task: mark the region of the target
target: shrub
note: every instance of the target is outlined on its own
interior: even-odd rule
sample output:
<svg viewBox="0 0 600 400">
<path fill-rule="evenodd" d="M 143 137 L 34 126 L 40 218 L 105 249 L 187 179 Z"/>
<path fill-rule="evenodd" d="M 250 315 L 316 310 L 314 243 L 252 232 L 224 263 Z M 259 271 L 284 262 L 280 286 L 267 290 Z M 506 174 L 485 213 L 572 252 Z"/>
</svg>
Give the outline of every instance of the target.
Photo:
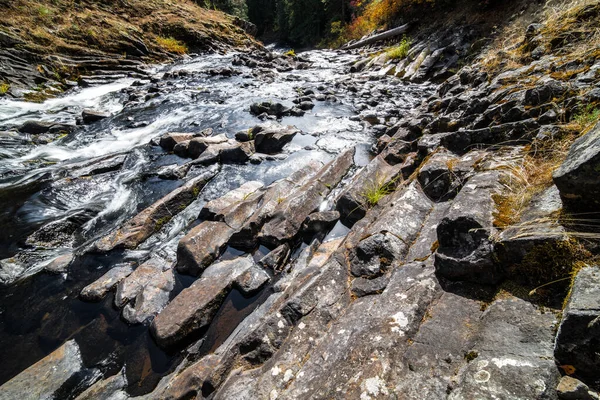
<svg viewBox="0 0 600 400">
<path fill-rule="evenodd" d="M 3 95 L 7 93 L 10 89 L 10 85 L 7 83 L 4 83 L 0 84 L 0 94 Z"/>
<path fill-rule="evenodd" d="M 590 127 L 596 123 L 600 118 L 600 110 L 593 105 L 589 104 L 574 116 L 574 122 L 579 126 L 581 130 L 585 130 L 585 129 Z"/>
<path fill-rule="evenodd" d="M 284 54 L 287 56 L 292 57 L 296 57 L 296 54 L 294 49 L 292 49 L 288 51 Z"/>
<path fill-rule="evenodd" d="M 401 59 L 406 57 L 410 49 L 411 40 L 405 36 L 400 43 L 400 44 L 387 50 L 386 53 L 389 59 Z"/>
<path fill-rule="evenodd" d="M 157 44 L 162 48 L 167 51 L 171 53 L 180 54 L 187 54 L 188 50 L 187 46 L 182 42 L 172 37 L 167 37 L 167 38 L 158 36 L 156 39 Z"/>
</svg>

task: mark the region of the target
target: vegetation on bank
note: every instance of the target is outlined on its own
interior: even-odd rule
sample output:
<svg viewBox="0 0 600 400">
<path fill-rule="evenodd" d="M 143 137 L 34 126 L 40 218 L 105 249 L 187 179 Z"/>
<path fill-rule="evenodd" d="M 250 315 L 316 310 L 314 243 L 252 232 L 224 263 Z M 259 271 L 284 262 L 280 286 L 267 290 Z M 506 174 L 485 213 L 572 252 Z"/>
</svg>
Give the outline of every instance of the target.
<svg viewBox="0 0 600 400">
<path fill-rule="evenodd" d="M 203 50 L 218 42 L 234 46 L 253 43 L 244 31 L 234 23 L 233 17 L 224 13 L 201 7 L 193 0 L 124 0 L 120 1 L 68 0 L 0 0 L 4 13 L 3 17 L 0 21 L 0 30 L 8 33 L 19 40 L 18 47 L 40 55 L 50 54 L 83 55 L 110 53 L 128 56 L 156 56 L 166 52 L 180 54 L 188 49 L 192 51 Z"/>
</svg>

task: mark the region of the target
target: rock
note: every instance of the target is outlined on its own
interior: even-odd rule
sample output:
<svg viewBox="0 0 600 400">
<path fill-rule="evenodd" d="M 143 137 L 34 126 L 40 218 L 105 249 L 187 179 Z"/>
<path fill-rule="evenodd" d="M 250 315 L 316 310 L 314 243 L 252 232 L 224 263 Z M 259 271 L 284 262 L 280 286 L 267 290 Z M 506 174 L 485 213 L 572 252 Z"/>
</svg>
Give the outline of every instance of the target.
<svg viewBox="0 0 600 400">
<path fill-rule="evenodd" d="M 323 212 L 312 213 L 308 216 L 304 222 L 302 229 L 303 232 L 312 235 L 320 233 L 324 233 L 330 230 L 337 222 L 340 218 L 340 213 L 337 211 L 327 211 Z"/>
<path fill-rule="evenodd" d="M 47 265 L 46 264 L 45 270 L 51 273 L 59 274 L 67 272 L 68 268 L 75 256 L 71 253 L 67 253 L 57 257 L 53 260 Z"/>
<path fill-rule="evenodd" d="M 255 146 L 257 152 L 268 154 L 274 154 L 280 152 L 286 144 L 292 141 L 295 135 L 299 133 L 300 131 L 294 127 L 290 126 L 285 127 L 279 126 L 275 126 L 262 129 L 255 134 Z"/>
<path fill-rule="evenodd" d="M 153 234 L 158 231 L 176 215 L 196 199 L 200 191 L 216 173 L 217 169 L 210 169 L 203 173 L 199 176 L 191 180 L 145 209 L 115 231 L 97 241 L 94 247 L 99 251 L 105 252 L 118 248 L 123 248 L 134 249 Z"/>
<path fill-rule="evenodd" d="M 193 228 L 179 243 L 177 253 L 178 262 L 177 265 L 177 270 L 181 273 L 193 275 L 198 275 L 218 257 L 226 247 L 228 242 L 235 230 L 230 227 L 224 222 L 218 222 L 206 221 Z"/>
<path fill-rule="evenodd" d="M 503 272 L 493 261 L 493 244 L 489 238 L 496 232 L 493 224 L 495 205 L 492 196 L 500 191 L 499 172 L 485 172 L 475 176 L 469 180 L 454 200 L 447 214 L 440 223 L 437 228 L 439 247 L 435 255 L 435 266 L 437 273 L 441 276 L 451 280 L 461 280 L 486 284 L 497 284 L 504 276 Z"/>
<path fill-rule="evenodd" d="M 305 111 L 313 109 L 315 105 L 314 104 L 312 101 L 302 101 L 299 105 L 298 103 L 298 108 Z"/>
<path fill-rule="evenodd" d="M 597 400 L 600 398 L 597 394 L 590 390 L 590 388 L 582 382 L 576 379 L 569 376 L 563 376 L 561 379 L 557 388 L 558 398 L 561 400 Z"/>
<path fill-rule="evenodd" d="M 198 218 L 209 220 L 221 220 L 223 219 L 227 209 L 234 205 L 247 200 L 250 196 L 264 187 L 263 183 L 258 181 L 248 181 L 238 188 L 230 191 L 224 195 L 205 204 L 200 213 Z"/>
<path fill-rule="evenodd" d="M 82 119 L 84 124 L 91 124 L 110 117 L 111 116 L 109 113 L 105 113 L 87 109 L 86 109 L 82 111 Z"/>
<path fill-rule="evenodd" d="M 236 281 L 239 287 L 256 287 L 261 281 L 260 277 L 249 277 L 245 274 L 251 270 L 255 263 L 250 256 L 229 261 L 224 261 L 213 265 L 206 269 L 201 277 L 188 288 L 184 290 L 171 301 L 164 310 L 157 315 L 151 326 L 151 331 L 157 342 L 162 347 L 168 347 L 182 341 L 187 336 L 209 325 L 227 295 Z M 262 285 L 267 281 L 262 280 Z"/>
<path fill-rule="evenodd" d="M 244 143 L 237 143 L 230 146 L 224 148 L 220 150 L 220 161 L 224 164 L 242 164 L 248 161 L 255 151 L 254 142 L 246 142 Z"/>
<path fill-rule="evenodd" d="M 268 268 L 274 271 L 280 271 L 283 266 L 287 261 L 291 254 L 291 249 L 289 244 L 286 243 L 279 246 L 275 249 L 263 257 L 259 262 L 260 265 L 266 268 Z"/>
<path fill-rule="evenodd" d="M 154 280 L 166 269 L 170 268 L 169 264 L 162 260 L 157 258 L 152 258 L 140 265 L 131 273 L 121 280 L 117 285 L 114 302 L 116 306 L 120 308 L 124 307 L 126 304 L 132 301 L 141 293 L 144 288 Z M 121 273 L 125 274 L 125 270 Z"/>
<path fill-rule="evenodd" d="M 598 179 L 598 172 L 600 169 L 600 124 L 597 124 L 591 131 L 576 140 L 571 147 L 564 162 L 553 174 L 553 179 L 560 192 L 564 206 L 571 212 L 578 213 L 593 213 L 597 212 L 600 206 L 600 182 Z"/>
<path fill-rule="evenodd" d="M 100 301 L 120 282 L 133 272 L 131 265 L 125 265 L 112 268 L 100 278 L 84 288 L 79 295 L 84 301 Z"/>
<path fill-rule="evenodd" d="M 340 213 L 342 222 L 347 225 L 351 226 L 364 217 L 367 211 L 373 204 L 369 204 L 369 196 L 380 190 L 385 194 L 391 193 L 395 187 L 395 182 L 398 177 L 399 167 L 391 166 L 380 156 L 374 158 L 371 162 L 355 175 L 353 179 L 339 196 L 336 202 L 336 208 Z"/>
<path fill-rule="evenodd" d="M 226 147 L 227 144 L 232 144 L 224 133 L 219 135 L 206 137 L 195 137 L 191 139 L 188 145 L 188 154 L 191 158 L 196 159 L 200 157 L 209 147 L 212 149 L 217 149 Z M 218 156 L 219 151 L 215 151 L 216 156 Z"/>
<path fill-rule="evenodd" d="M 406 250 L 406 244 L 401 240 L 392 234 L 385 232 L 381 232 L 372 235 L 360 242 L 353 253 L 354 256 L 351 260 L 351 272 L 356 277 L 375 278 L 387 272 L 391 267 L 393 261 L 402 258 L 403 254 Z"/>
<path fill-rule="evenodd" d="M 73 131 L 76 127 L 74 125 L 70 125 L 52 122 L 42 121 L 27 121 L 17 129 L 19 132 L 28 134 L 37 135 L 47 133 L 57 133 L 65 132 L 69 133 Z"/>
<path fill-rule="evenodd" d="M 353 295 L 357 297 L 363 297 L 369 295 L 376 294 L 380 294 L 386 288 L 388 284 L 390 279 L 389 275 L 383 275 L 373 279 L 357 278 L 352 281 L 351 290 Z"/>
<path fill-rule="evenodd" d="M 69 340 L 56 350 L 5 383 L 0 388 L 0 392 L 2 399 L 10 400 L 39 399 L 50 399 L 54 398 L 54 394 L 70 379 L 75 379 L 77 374 L 81 372 L 84 368 L 80 351 L 78 346 L 75 340 Z"/>
<path fill-rule="evenodd" d="M 568 365 L 573 367 L 578 377 L 588 379 L 596 384 L 598 380 L 597 374 L 600 369 L 600 360 L 596 354 L 600 337 L 600 269 L 596 266 L 589 266 L 581 269 L 575 279 L 570 293 L 570 297 L 563 312 L 563 318 L 559 327 L 555 342 L 554 356 L 560 365 Z"/>
<path fill-rule="evenodd" d="M 170 269 L 161 273 L 146 284 L 141 290 L 135 298 L 133 306 L 130 302 L 125 305 L 122 314 L 124 319 L 131 324 L 140 324 L 146 322 L 155 316 L 166 306 L 169 301 L 171 292 L 174 288 L 175 282 L 174 272 Z"/>
<path fill-rule="evenodd" d="M 188 157 L 188 149 L 190 141 L 184 141 L 177 143 L 173 148 L 173 152 L 180 157 L 184 158 Z"/>
<path fill-rule="evenodd" d="M 258 237 L 261 243 L 275 247 L 286 241 L 291 240 L 298 232 L 307 216 L 318 208 L 327 195 L 342 179 L 353 164 L 354 148 L 346 151 L 321 169 L 316 176 L 303 186 L 291 197 L 285 199 L 277 206 L 272 219 L 263 226 Z"/>
<path fill-rule="evenodd" d="M 168 133 L 160 137 L 159 145 L 166 151 L 173 151 L 174 147 L 179 143 L 183 142 L 187 142 L 194 138 L 194 134 L 188 133 Z M 188 152 L 190 150 L 188 144 Z"/>
<path fill-rule="evenodd" d="M 282 117 L 289 113 L 289 108 L 285 107 L 282 103 L 274 103 L 266 101 L 268 102 L 257 103 L 253 103 L 250 108 L 250 112 L 254 115 L 258 116 L 264 113 L 278 117 Z"/>
<path fill-rule="evenodd" d="M 75 400 L 127 400 L 129 397 L 125 390 L 127 386 L 127 380 L 124 369 L 123 369 L 115 375 L 102 380 L 93 385 L 78 396 Z"/>
<path fill-rule="evenodd" d="M 459 192 L 463 182 L 463 177 L 461 172 L 455 170 L 458 163 L 459 159 L 450 153 L 438 152 L 433 155 L 419 170 L 417 177 L 423 191 L 431 199 L 436 202 L 445 201 L 453 197 Z"/>
<path fill-rule="evenodd" d="M 253 266 L 238 277 L 234 283 L 234 287 L 246 296 L 252 296 L 262 288 L 270 279 L 269 275 L 263 270 L 257 266 Z"/>
<path fill-rule="evenodd" d="M 524 101 L 525 105 L 537 105 L 546 103 L 553 100 L 555 98 L 560 98 L 569 92 L 570 89 L 568 85 L 562 82 L 552 79 L 547 79 L 537 83 L 535 88 L 526 90 Z"/>
</svg>

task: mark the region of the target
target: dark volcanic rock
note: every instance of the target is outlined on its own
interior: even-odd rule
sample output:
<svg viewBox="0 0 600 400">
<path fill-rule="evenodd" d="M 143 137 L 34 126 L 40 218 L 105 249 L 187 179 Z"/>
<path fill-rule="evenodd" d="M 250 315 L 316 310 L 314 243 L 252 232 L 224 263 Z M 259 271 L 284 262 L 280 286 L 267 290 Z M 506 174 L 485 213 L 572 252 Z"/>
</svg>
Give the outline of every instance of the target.
<svg viewBox="0 0 600 400">
<path fill-rule="evenodd" d="M 296 134 L 300 133 L 300 131 L 294 127 L 290 126 L 285 127 L 281 126 L 273 126 L 262 129 L 254 134 L 256 151 L 261 153 L 270 154 L 274 154 L 280 152 L 286 144 L 292 141 L 292 140 Z"/>
<path fill-rule="evenodd" d="M 110 117 L 111 115 L 109 113 L 105 113 L 87 109 L 82 111 L 82 119 L 84 124 L 90 124 Z"/>
<path fill-rule="evenodd" d="M 564 310 L 562 320 L 556 338 L 554 356 L 561 365 L 570 365 L 574 367 L 578 377 L 588 380 L 595 385 L 599 384 L 598 373 L 600 369 L 600 360 L 597 354 L 600 337 L 600 269 L 596 266 L 582 268 L 576 277 L 571 292 L 570 298 Z"/>
<path fill-rule="evenodd" d="M 388 284 L 390 279 L 389 275 L 383 275 L 373 279 L 358 278 L 354 279 L 351 286 L 351 290 L 354 296 L 361 297 L 373 294 L 380 294 L 386 288 Z"/>
<path fill-rule="evenodd" d="M 340 217 L 340 213 L 336 211 L 326 211 L 324 212 L 319 212 L 310 214 L 306 219 L 301 230 L 305 233 L 310 234 L 315 234 L 324 232 L 330 230 L 336 224 Z"/>
<path fill-rule="evenodd" d="M 578 213 L 584 213 L 588 212 L 595 213 L 600 209 L 600 180 L 597 178 L 600 170 L 600 124 L 598 124 L 588 133 L 574 142 L 565 160 L 561 166 L 553 175 L 554 181 L 560 192 L 563 203 L 570 211 Z"/>
<path fill-rule="evenodd" d="M 191 180 L 144 210 L 127 222 L 120 228 L 96 242 L 95 246 L 98 251 L 109 251 L 115 248 L 126 248 L 133 249 L 160 229 L 178 213 L 196 199 L 200 191 L 212 177 L 216 174 L 217 170 L 212 169 Z"/>
<path fill-rule="evenodd" d="M 437 227 L 437 232 L 439 247 L 435 255 L 435 266 L 438 274 L 451 280 L 463 280 L 487 284 L 495 284 L 505 276 L 493 260 L 493 244 L 490 238 L 495 231 L 493 224 L 493 213 L 495 209 L 495 204 L 492 195 L 500 191 L 499 176 L 498 172 L 485 172 L 471 178 L 455 199 L 447 214 Z"/>
</svg>

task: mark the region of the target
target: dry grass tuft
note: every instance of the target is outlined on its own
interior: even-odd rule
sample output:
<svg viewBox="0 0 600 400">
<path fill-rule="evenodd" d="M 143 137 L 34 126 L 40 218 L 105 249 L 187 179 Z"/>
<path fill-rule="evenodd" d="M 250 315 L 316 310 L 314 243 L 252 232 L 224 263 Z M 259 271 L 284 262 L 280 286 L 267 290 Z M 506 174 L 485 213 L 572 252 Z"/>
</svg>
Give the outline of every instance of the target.
<svg viewBox="0 0 600 400">
<path fill-rule="evenodd" d="M 167 37 L 167 38 L 158 36 L 156 39 L 157 44 L 162 48 L 168 52 L 182 55 L 188 53 L 188 47 L 182 42 L 172 37 Z"/>
</svg>

